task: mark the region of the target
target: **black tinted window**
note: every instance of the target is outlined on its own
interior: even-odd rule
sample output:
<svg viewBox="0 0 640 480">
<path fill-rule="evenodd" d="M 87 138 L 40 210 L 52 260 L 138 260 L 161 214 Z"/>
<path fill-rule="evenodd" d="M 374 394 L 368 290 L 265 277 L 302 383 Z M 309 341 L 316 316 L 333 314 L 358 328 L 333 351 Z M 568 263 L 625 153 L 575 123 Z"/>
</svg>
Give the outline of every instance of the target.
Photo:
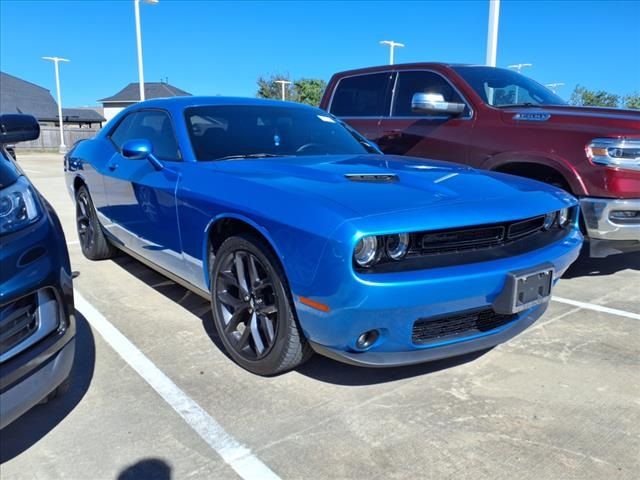
<svg viewBox="0 0 640 480">
<path fill-rule="evenodd" d="M 372 147 L 358 134 L 347 128 L 337 119 L 318 109 L 281 106 L 228 105 L 222 106 L 192 107 L 185 110 L 185 118 L 194 154 L 198 160 L 213 160 L 231 156 L 263 155 L 272 156 L 288 156 L 342 154 L 362 154 L 377 151 Z"/>
<path fill-rule="evenodd" d="M 160 159 L 171 161 L 179 160 L 180 156 L 178 146 L 169 115 L 165 112 L 153 110 L 136 112 L 129 115 L 119 124 L 111 135 L 112 140 L 118 148 L 122 148 L 122 146 L 127 140 L 136 139 L 146 139 L 150 141 L 152 145 L 154 155 Z"/>
<path fill-rule="evenodd" d="M 382 73 L 343 78 L 339 82 L 335 91 L 331 105 L 331 113 L 337 116 L 381 116 L 388 113 L 387 91 L 388 83 L 391 73 Z"/>
<path fill-rule="evenodd" d="M 416 93 L 428 93 L 441 94 L 445 102 L 464 103 L 461 97 L 447 81 L 441 76 L 433 72 L 423 71 L 413 71 L 409 72 L 400 72 L 396 87 L 393 116 L 425 116 L 425 113 L 414 113 L 411 108 L 412 97 Z"/>
</svg>

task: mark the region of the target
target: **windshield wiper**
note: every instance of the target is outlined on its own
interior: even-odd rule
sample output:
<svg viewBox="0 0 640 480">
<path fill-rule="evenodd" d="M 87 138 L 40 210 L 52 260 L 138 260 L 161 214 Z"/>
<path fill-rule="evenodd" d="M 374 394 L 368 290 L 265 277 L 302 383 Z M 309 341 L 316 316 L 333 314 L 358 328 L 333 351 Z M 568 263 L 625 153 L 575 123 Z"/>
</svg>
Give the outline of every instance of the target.
<svg viewBox="0 0 640 480">
<path fill-rule="evenodd" d="M 526 102 L 524 103 L 510 104 L 506 104 L 495 106 L 495 108 L 510 108 L 514 107 L 529 108 L 543 107 L 545 105 L 541 104 L 535 104 L 530 102 Z"/>
<path fill-rule="evenodd" d="M 272 157 L 287 157 L 292 155 L 283 154 L 261 153 L 254 153 L 252 154 L 237 154 L 220 157 L 215 159 L 216 161 L 221 160 L 247 159 L 271 158 Z"/>
</svg>

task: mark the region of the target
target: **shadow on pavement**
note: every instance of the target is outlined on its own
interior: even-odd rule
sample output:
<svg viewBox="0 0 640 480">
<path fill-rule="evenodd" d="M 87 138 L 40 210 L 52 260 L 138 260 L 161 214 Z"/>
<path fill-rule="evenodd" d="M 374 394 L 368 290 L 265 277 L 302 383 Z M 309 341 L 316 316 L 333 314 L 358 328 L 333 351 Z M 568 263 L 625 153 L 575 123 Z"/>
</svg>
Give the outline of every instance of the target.
<svg viewBox="0 0 640 480">
<path fill-rule="evenodd" d="M 569 268 L 565 273 L 562 278 L 568 279 L 582 277 L 610 275 L 626 269 L 640 271 L 640 252 L 633 252 L 613 255 L 603 258 L 590 258 L 588 248 L 583 248 L 579 257 Z"/>
<path fill-rule="evenodd" d="M 117 480 L 140 480 L 144 479 L 155 480 L 171 480 L 171 468 L 164 460 L 157 458 L 149 458 L 147 459 L 141 460 L 126 468 L 118 475 Z"/>
<path fill-rule="evenodd" d="M 178 284 L 133 258 L 125 254 L 120 254 L 112 259 L 114 263 L 172 301 L 176 303 L 200 319 L 205 331 L 215 345 L 226 355 L 223 345 L 215 329 L 211 312 L 210 302 Z"/>
<path fill-rule="evenodd" d="M 71 383 L 68 391 L 56 398 L 44 404 L 36 406 L 2 430 L 0 432 L 2 439 L 0 443 L 0 463 L 4 463 L 20 454 L 35 444 L 62 421 L 81 401 L 88 389 L 92 380 L 95 364 L 95 344 L 93 334 L 87 322 L 80 312 L 76 312 L 76 342 L 74 362 L 71 374 Z"/>
<path fill-rule="evenodd" d="M 296 369 L 298 373 L 323 382 L 345 385 L 363 385 L 383 383 L 426 374 L 453 367 L 472 361 L 490 350 L 481 351 L 453 358 L 410 366 L 386 368 L 370 368 L 348 365 L 316 354 L 308 362 Z M 132 257 L 123 254 L 111 259 L 114 263 L 199 318 L 207 334 L 220 351 L 233 361 L 227 353 L 215 329 L 211 313 L 210 302 L 160 274 Z"/>
<path fill-rule="evenodd" d="M 397 367 L 379 368 L 359 367 L 335 361 L 317 354 L 312 357 L 309 361 L 298 368 L 297 372 L 316 380 L 328 383 L 347 386 L 359 386 L 379 384 L 428 374 L 462 365 L 470 362 L 482 356 L 492 349 L 487 349 L 476 352 L 446 359 L 413 365 Z"/>
</svg>

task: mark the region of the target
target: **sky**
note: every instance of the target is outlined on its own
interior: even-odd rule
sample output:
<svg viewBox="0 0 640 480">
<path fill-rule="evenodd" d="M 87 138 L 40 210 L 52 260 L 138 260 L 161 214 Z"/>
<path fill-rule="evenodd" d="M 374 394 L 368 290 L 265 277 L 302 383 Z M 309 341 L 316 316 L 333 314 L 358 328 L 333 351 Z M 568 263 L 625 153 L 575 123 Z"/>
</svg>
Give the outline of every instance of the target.
<svg viewBox="0 0 640 480">
<path fill-rule="evenodd" d="M 167 76 L 169 83 L 196 95 L 255 96 L 257 76 L 284 73 L 294 78 L 329 78 L 337 71 L 388 63 L 388 48 L 379 44 L 379 40 L 395 40 L 407 46 L 396 51 L 396 63 L 430 61 L 485 63 L 489 0 L 428 2 L 416 1 L 287 1 L 281 2 L 160 0 L 157 5 L 141 4 L 145 81 L 159 81 Z M 110 96 L 138 78 L 133 0 L 106 1 L 96 0 L 58 1 L 0 0 L 0 70 L 50 89 L 55 96 L 54 65 L 41 59 L 42 55 L 68 57 L 72 62 L 61 65 L 62 102 L 65 107 L 96 105 L 98 99 Z M 542 83 L 565 82 L 557 93 L 567 99 L 576 84 L 624 95 L 640 89 L 640 1 L 553 1 L 501 0 L 497 61 L 499 67 L 522 62 L 534 65 L 522 72 Z"/>
</svg>

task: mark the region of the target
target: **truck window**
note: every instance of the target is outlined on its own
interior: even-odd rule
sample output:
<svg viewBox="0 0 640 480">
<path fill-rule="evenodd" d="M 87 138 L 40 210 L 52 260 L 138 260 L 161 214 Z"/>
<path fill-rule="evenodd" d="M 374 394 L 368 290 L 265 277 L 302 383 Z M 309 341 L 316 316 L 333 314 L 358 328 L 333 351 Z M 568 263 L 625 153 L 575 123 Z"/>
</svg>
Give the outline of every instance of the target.
<svg viewBox="0 0 640 480">
<path fill-rule="evenodd" d="M 360 117 L 381 116 L 388 112 L 387 90 L 390 76 L 389 72 L 347 77 L 340 80 L 334 93 L 330 108 L 330 112 L 337 116 L 348 117 Z"/>
<path fill-rule="evenodd" d="M 396 87 L 393 116 L 427 116 L 423 113 L 412 112 L 411 105 L 412 98 L 415 93 L 434 93 L 441 94 L 446 102 L 466 103 L 449 83 L 441 76 L 433 72 L 425 71 L 410 71 L 399 73 Z"/>
</svg>

